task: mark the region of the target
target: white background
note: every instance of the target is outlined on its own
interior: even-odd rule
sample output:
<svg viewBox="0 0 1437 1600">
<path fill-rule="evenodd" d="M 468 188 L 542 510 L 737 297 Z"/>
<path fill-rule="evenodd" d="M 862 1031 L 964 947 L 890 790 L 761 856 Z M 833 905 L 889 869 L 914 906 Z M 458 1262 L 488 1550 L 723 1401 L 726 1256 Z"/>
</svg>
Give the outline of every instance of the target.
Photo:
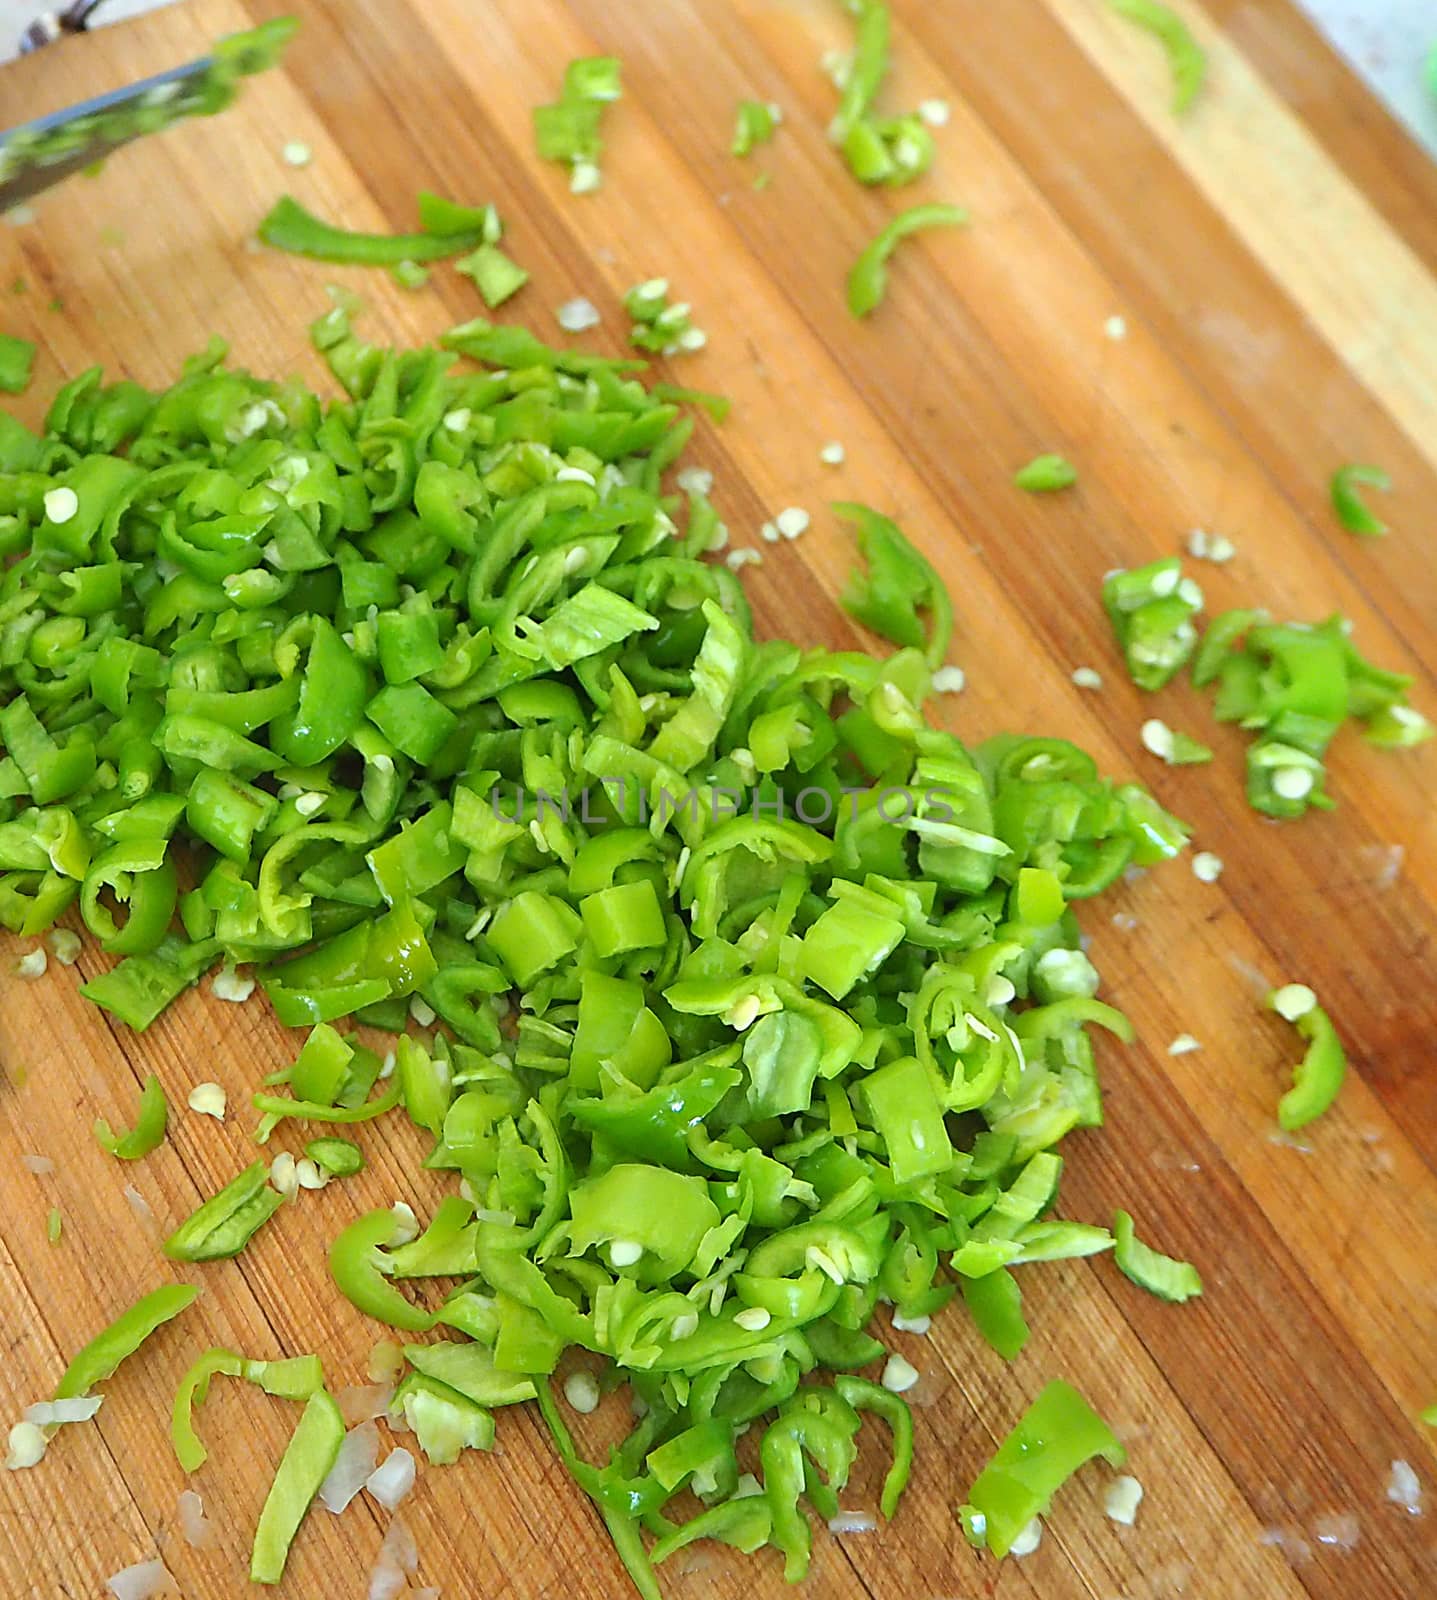
<svg viewBox="0 0 1437 1600">
<path fill-rule="evenodd" d="M 1437 40 L 1437 8 L 1432 0 L 1298 0 L 1399 118 L 1437 155 L 1437 100 L 1425 90 L 1423 78 L 1425 56 Z M 22 28 L 45 7 L 44 0 L 0 0 L 0 61 L 13 53 Z M 117 18 L 148 8 L 164 0 L 107 0 L 100 10 L 103 17 Z M 3 84 L 0 84 L 0 126 L 5 125 Z"/>
</svg>

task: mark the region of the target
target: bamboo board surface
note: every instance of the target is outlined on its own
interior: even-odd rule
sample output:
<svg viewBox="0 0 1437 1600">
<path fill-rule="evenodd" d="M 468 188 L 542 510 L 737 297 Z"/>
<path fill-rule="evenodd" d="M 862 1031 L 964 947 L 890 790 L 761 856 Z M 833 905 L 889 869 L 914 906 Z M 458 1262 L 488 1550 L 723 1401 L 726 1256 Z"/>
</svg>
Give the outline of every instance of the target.
<svg viewBox="0 0 1437 1600">
<path fill-rule="evenodd" d="M 0 228 L 0 285 L 23 275 L 30 290 L 0 299 L 0 327 L 39 340 L 38 382 L 18 410 L 34 421 L 57 382 L 94 361 L 153 385 L 217 331 L 260 373 L 317 372 L 304 332 L 331 278 L 360 288 L 395 341 L 419 340 L 478 310 L 470 283 L 441 268 L 425 293 L 251 249 L 246 239 L 281 189 L 354 227 L 407 228 L 419 187 L 497 203 L 533 284 L 507 309 L 549 339 L 560 302 L 587 294 L 605 321 L 584 343 L 617 353 L 627 286 L 666 273 L 711 337 L 674 375 L 734 398 L 727 425 L 701 424 L 690 458 L 716 470 L 718 505 L 743 544 L 783 505 L 811 508 L 815 529 L 747 573 L 761 629 L 839 645 L 858 638 L 835 602 L 850 556 L 823 503 L 856 497 L 893 513 L 940 567 L 955 596 L 968 689 L 944 713 L 965 738 L 1013 727 L 1075 737 L 1113 774 L 1137 774 L 1227 863 L 1212 887 L 1178 864 L 1106 895 L 1085 918 L 1108 995 L 1138 1024 L 1139 1046 L 1102 1051 L 1109 1126 L 1069 1140 L 1063 1214 L 1101 1222 L 1123 1204 L 1149 1240 L 1201 1267 L 1208 1293 L 1182 1310 L 1148 1299 L 1104 1260 L 1041 1269 L 1025 1284 L 1033 1341 L 1012 1367 L 981 1346 L 959 1310 L 894 1341 L 921 1370 L 915 1483 L 896 1522 L 866 1536 L 817 1537 L 810 1593 L 834 1598 L 1413 1600 L 1437 1593 L 1437 1509 L 1412 1517 L 1384 1498 L 1395 1457 L 1437 1490 L 1436 1436 L 1413 1419 L 1437 1394 L 1436 747 L 1394 757 L 1344 735 L 1331 761 L 1336 813 L 1274 826 L 1244 804 L 1240 739 L 1187 687 L 1146 698 L 1125 682 L 1096 599 L 1103 571 L 1173 552 L 1195 525 L 1230 535 L 1238 559 L 1198 571 L 1213 609 L 1260 602 L 1282 617 L 1347 612 L 1367 654 L 1419 677 L 1414 701 L 1433 712 L 1437 578 L 1437 174 L 1282 0 L 1180 0 L 1212 58 L 1212 87 L 1189 119 L 1173 121 L 1160 51 L 1096 0 L 898 0 L 891 107 L 949 100 L 934 173 L 900 197 L 859 191 L 825 141 L 834 95 L 816 63 L 847 31 L 832 0 L 312 0 L 290 60 L 221 118 L 155 138 L 45 200 L 33 225 Z M 142 1037 L 110 1024 L 74 992 L 98 957 L 27 984 L 5 939 L 0 1007 L 0 1418 L 49 1392 L 69 1355 L 140 1293 L 174 1277 L 158 1239 L 250 1159 L 246 1096 L 296 1048 L 259 999 L 237 1008 L 196 989 Z M 330 1288 L 325 1245 L 361 1209 L 403 1198 L 425 1216 L 441 1186 L 414 1179 L 420 1144 L 392 1120 L 361 1132 L 370 1170 L 288 1209 L 236 1263 L 196 1270 L 203 1300 L 111 1384 L 98 1422 L 60 1439 L 37 1471 L 0 1475 L 0 1590 L 11 1596 L 100 1596 L 106 1573 L 161 1553 L 186 1600 L 243 1595 L 250 1530 L 294 1416 L 285 1403 L 220 1385 L 204 1417 L 213 1459 L 195 1480 L 217 1538 L 200 1552 L 179 1539 L 166 1422 L 175 1380 L 200 1348 L 218 1342 L 260 1357 L 321 1350 L 333 1384 L 361 1383 L 376 1333 Z M 604 1534 L 530 1415 L 504 1414 L 496 1453 L 428 1471 L 403 1511 L 423 1554 L 418 1578 L 450 1597 L 619 1597 L 627 1587 Z M 1131 1530 L 1104 1520 L 1105 1468 L 1090 1468 L 1063 1493 L 1037 1553 L 999 1566 L 965 1548 L 952 1512 L 980 1465 L 1043 1381 L 1071 1379 L 1123 1433 L 1147 1498 Z M 185 58 L 275 9 L 268 0 L 195 0 L 0 70 L 0 123 L 25 118 Z M 598 50 L 623 56 L 626 98 L 609 116 L 604 190 L 581 200 L 533 153 L 528 110 L 555 95 L 562 61 Z M 1338 1020 L 1355 1070 L 1337 1108 L 1295 1148 L 1270 1137 L 1296 1041 L 1256 1003 L 1264 979 L 1310 982 Z M 317 1510 L 297 1539 L 283 1595 L 315 1600 L 361 1595 L 388 1519 L 364 1496 L 339 1520 Z M 891 210 L 919 198 L 960 198 L 974 223 L 905 248 L 881 312 L 861 326 L 842 310 L 846 266 Z M 158 1072 L 174 1107 L 170 1140 L 145 1162 L 121 1169 L 89 1135 L 96 1114 L 124 1124 L 145 1073 Z M 1332 524 L 1327 475 L 1352 459 L 1390 470 L 1386 541 L 1359 542 Z M 667 1577 L 674 1596 L 780 1595 L 780 1563 L 715 1553 Z M 1216 745 L 1213 767 L 1167 770 L 1140 749 L 1137 728 L 1154 713 Z M 746 164 L 727 155 L 735 102 L 747 94 L 784 105 L 779 138 Z M 1079 464 L 1078 490 L 1039 500 L 1011 488 L 1012 470 L 1045 449 Z M 182 1109 L 190 1086 L 223 1083 L 233 1110 L 224 1127 Z M 844 1504 L 874 1507 L 882 1450 L 871 1441 Z M 1321 1538 L 1347 1513 L 1360 1529 L 1354 1549 Z M 1071 685 L 1079 664 L 1103 671 L 1101 695 Z M 279 156 L 297 138 L 316 152 L 301 172 Z M 50 1205 L 66 1222 L 59 1247 L 44 1239 Z M 819 464 L 828 439 L 847 446 L 841 469 Z M 1169 1057 L 1180 1031 L 1204 1048 Z"/>
</svg>

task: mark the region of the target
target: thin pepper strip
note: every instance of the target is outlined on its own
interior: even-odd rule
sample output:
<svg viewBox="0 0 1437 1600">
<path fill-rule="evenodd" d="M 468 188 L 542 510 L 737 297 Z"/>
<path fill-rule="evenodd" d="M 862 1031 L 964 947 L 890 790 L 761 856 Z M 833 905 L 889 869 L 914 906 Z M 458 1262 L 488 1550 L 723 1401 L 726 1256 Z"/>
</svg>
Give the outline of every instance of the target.
<svg viewBox="0 0 1437 1600">
<path fill-rule="evenodd" d="M 209 1456 L 194 1427 L 193 1409 L 207 1398 L 210 1383 L 216 1375 L 242 1378 L 281 1398 L 308 1400 L 324 1386 L 321 1358 L 315 1355 L 269 1361 L 249 1360 L 228 1349 L 216 1347 L 205 1352 L 188 1368 L 177 1389 L 172 1408 L 171 1441 L 182 1469 L 189 1474 L 199 1469 Z"/>
<path fill-rule="evenodd" d="M 164 1286 L 143 1297 L 101 1332 L 73 1357 L 54 1392 L 53 1398 L 57 1400 L 80 1397 L 89 1393 L 95 1385 L 111 1376 L 123 1361 L 138 1351 L 155 1331 L 191 1305 L 200 1291 L 190 1284 Z"/>
<path fill-rule="evenodd" d="M 1336 469 L 1331 480 L 1330 493 L 1333 509 L 1341 525 L 1349 532 L 1365 537 L 1379 537 L 1389 532 L 1387 525 L 1367 507 L 1358 491 L 1363 487 L 1371 487 L 1387 492 L 1392 486 L 1390 475 L 1381 467 L 1359 464 L 1347 464 Z"/>
<path fill-rule="evenodd" d="M 0 391 L 19 395 L 28 387 L 32 374 L 35 346 L 32 342 L 13 335 L 0 333 Z"/>
<path fill-rule="evenodd" d="M 381 1251 L 394 1240 L 398 1221 L 391 1209 L 382 1208 L 366 1213 L 339 1234 L 329 1249 L 329 1266 L 332 1279 L 343 1294 L 362 1312 L 389 1326 L 410 1331 L 423 1331 L 433 1326 L 435 1317 L 406 1298 L 386 1277 L 388 1265 Z"/>
<path fill-rule="evenodd" d="M 911 207 L 892 219 L 860 254 L 850 271 L 847 283 L 847 302 L 850 312 L 859 319 L 871 314 L 883 300 L 887 285 L 887 263 L 901 241 L 917 232 L 936 227 L 965 225 L 969 219 L 966 209 L 952 204 L 929 203 Z"/>
<path fill-rule="evenodd" d="M 953 633 L 952 603 L 942 579 L 892 520 L 859 503 L 843 502 L 832 508 L 840 517 L 856 523 L 858 548 L 869 566 L 867 571 L 854 570 L 842 598 L 843 607 L 878 634 L 898 645 L 922 650 L 929 665 L 936 668 L 945 658 Z M 926 605 L 931 616 L 926 631 L 917 614 L 917 607 Z"/>
<path fill-rule="evenodd" d="M 390 267 L 463 255 L 485 242 L 483 226 L 445 233 L 428 231 L 406 234 L 380 234 L 349 230 L 327 222 L 312 213 L 290 195 L 281 196 L 259 225 L 258 238 L 272 248 L 331 263 Z"/>
<path fill-rule="evenodd" d="M 1166 52 L 1172 79 L 1172 110 L 1180 116 L 1191 107 L 1203 88 L 1207 71 L 1207 56 L 1181 17 L 1161 0 L 1109 0 L 1110 5 L 1119 14 L 1154 34 Z"/>
<path fill-rule="evenodd" d="M 256 1526 L 250 1565 L 250 1581 L 270 1585 L 281 1582 L 291 1545 L 316 1494 L 335 1463 L 346 1432 L 344 1418 L 333 1398 L 323 1389 L 309 1398 L 279 1465 Z"/>
<path fill-rule="evenodd" d="M 1113 1227 L 1115 1263 L 1128 1279 L 1165 1301 L 1181 1303 L 1202 1294 L 1203 1287 L 1200 1274 L 1189 1262 L 1177 1260 L 1153 1249 L 1136 1238 L 1134 1221 L 1130 1214 L 1120 1209 L 1115 1214 Z"/>
</svg>

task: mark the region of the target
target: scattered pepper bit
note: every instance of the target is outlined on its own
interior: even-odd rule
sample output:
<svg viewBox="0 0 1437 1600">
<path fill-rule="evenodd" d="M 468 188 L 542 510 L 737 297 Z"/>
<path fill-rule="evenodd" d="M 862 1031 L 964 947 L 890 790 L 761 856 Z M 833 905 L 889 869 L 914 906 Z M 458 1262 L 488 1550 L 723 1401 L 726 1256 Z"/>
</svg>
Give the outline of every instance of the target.
<svg viewBox="0 0 1437 1600">
<path fill-rule="evenodd" d="M 1157 36 L 1166 53 L 1172 78 L 1172 110 L 1179 116 L 1190 109 L 1203 88 L 1207 71 L 1206 55 L 1181 17 L 1161 0 L 1108 0 L 1114 11 Z"/>
<path fill-rule="evenodd" d="M 1293 1025 L 1308 1042 L 1305 1054 L 1294 1070 L 1294 1086 L 1283 1095 L 1278 1106 L 1278 1122 L 1284 1133 L 1293 1133 L 1323 1114 L 1334 1103 L 1346 1075 L 1346 1056 L 1334 1026 L 1310 987 L 1300 984 L 1288 984 L 1267 994 L 1266 1006 Z"/>
<path fill-rule="evenodd" d="M 1053 493 L 1070 487 L 1077 483 L 1077 470 L 1062 455 L 1046 454 L 1035 458 L 1016 473 L 1013 480 L 1015 486 L 1029 493 Z"/>
<path fill-rule="evenodd" d="M 1359 492 L 1361 487 L 1370 487 L 1386 492 L 1392 488 L 1390 475 L 1380 467 L 1358 464 L 1340 466 L 1333 475 L 1330 491 L 1333 508 L 1340 523 L 1347 531 L 1363 537 L 1377 537 L 1387 534 L 1389 528 L 1366 506 Z"/>
<path fill-rule="evenodd" d="M 746 157 L 758 146 L 771 141 L 782 119 L 782 108 L 776 103 L 745 99 L 738 104 L 734 137 L 731 146 L 731 154 L 741 158 Z"/>
</svg>

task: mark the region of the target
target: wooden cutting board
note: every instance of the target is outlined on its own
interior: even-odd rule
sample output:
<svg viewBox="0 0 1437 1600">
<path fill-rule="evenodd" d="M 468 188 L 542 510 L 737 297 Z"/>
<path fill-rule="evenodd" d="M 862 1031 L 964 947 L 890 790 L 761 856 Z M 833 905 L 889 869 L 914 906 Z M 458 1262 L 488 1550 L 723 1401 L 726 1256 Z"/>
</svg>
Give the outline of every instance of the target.
<svg viewBox="0 0 1437 1600">
<path fill-rule="evenodd" d="M 938 96 L 952 107 L 932 176 L 900 195 L 860 191 L 824 140 L 834 96 L 817 63 L 849 28 L 833 0 L 310 0 L 291 59 L 221 118 L 155 138 L 46 200 L 33 224 L 0 228 L 1 326 L 39 340 L 38 382 L 19 412 L 37 419 L 55 383 L 94 361 L 153 385 L 217 331 L 259 372 L 316 371 L 304 330 L 333 277 L 361 288 L 389 337 L 416 341 L 479 309 L 470 285 L 445 268 L 422 294 L 254 249 L 253 226 L 282 189 L 352 226 L 408 227 L 419 187 L 497 203 L 532 284 L 508 309 L 550 339 L 561 302 L 587 294 L 604 313 L 593 347 L 622 349 L 621 293 L 643 276 L 666 274 L 711 338 L 674 376 L 731 394 L 735 415 L 694 443 L 740 544 L 786 504 L 813 510 L 814 530 L 748 574 L 762 628 L 838 645 L 856 638 L 834 600 L 850 558 L 824 502 L 857 497 L 897 515 L 950 581 L 969 688 L 944 713 L 964 737 L 1012 728 L 1067 734 L 1154 789 L 1227 864 L 1211 887 L 1177 864 L 1106 895 L 1085 920 L 1110 998 L 1135 1018 L 1141 1044 L 1103 1050 L 1109 1126 L 1070 1140 L 1063 1213 L 1099 1222 L 1126 1205 L 1149 1240 L 1200 1265 L 1208 1293 L 1185 1309 L 1148 1299 L 1104 1260 L 1037 1270 L 1025 1284 L 1034 1339 L 1012 1367 L 981 1346 L 958 1310 L 895 1342 L 920 1369 L 918 1469 L 901 1515 L 878 1533 L 817 1538 L 811 1595 L 846 1596 L 1415 1600 L 1437 1593 L 1437 1509 L 1412 1517 L 1384 1497 L 1391 1461 L 1402 1457 L 1437 1494 L 1434 1436 L 1414 1415 L 1437 1396 L 1436 748 L 1389 756 L 1344 734 L 1332 758 L 1335 814 L 1274 826 L 1243 802 L 1240 740 L 1185 686 L 1146 698 L 1124 681 L 1097 600 L 1103 571 L 1177 550 L 1193 526 L 1228 534 L 1238 559 L 1200 572 L 1212 608 L 1257 603 L 1299 619 L 1343 610 L 1374 659 L 1417 675 L 1416 702 L 1432 713 L 1437 605 L 1437 175 L 1283 0 L 1179 0 L 1211 57 L 1211 88 L 1188 119 L 1172 119 L 1161 51 L 1096 0 L 907 0 L 897 6 L 892 108 Z M 245 1097 L 296 1049 L 260 1000 L 237 1008 L 195 991 L 143 1037 L 113 1025 L 75 994 L 97 956 L 25 983 L 6 940 L 0 1024 L 0 1418 L 49 1392 L 70 1353 L 143 1291 L 176 1277 L 157 1241 L 251 1157 Z M 218 1388 L 204 1417 L 213 1457 L 195 1481 L 216 1532 L 208 1550 L 181 1541 L 166 1420 L 176 1378 L 201 1347 L 219 1342 L 258 1356 L 320 1350 L 335 1386 L 361 1382 L 376 1334 L 329 1286 L 325 1243 L 362 1208 L 403 1198 L 426 1214 L 439 1185 L 415 1180 L 419 1143 L 391 1121 L 366 1133 L 367 1175 L 296 1203 L 238 1262 L 194 1271 L 204 1299 L 111 1384 L 97 1424 L 69 1432 L 35 1472 L 0 1475 L 0 1587 L 7 1596 L 99 1596 L 106 1573 L 161 1553 L 187 1600 L 243 1595 L 250 1530 L 295 1412 L 239 1385 Z M 619 1597 L 628 1591 L 602 1531 L 529 1415 L 504 1415 L 497 1452 L 422 1474 L 404 1513 L 423 1554 L 418 1578 L 454 1597 Z M 1035 1555 L 998 1565 L 967 1550 L 952 1513 L 976 1471 L 1043 1381 L 1070 1378 L 1125 1435 L 1146 1496 L 1134 1529 L 1104 1520 L 1102 1467 L 1065 1489 Z M 199 53 L 210 39 L 280 10 L 265 0 L 196 0 L 0 70 L 0 120 L 22 119 Z M 1308 981 L 1338 1018 L 1356 1070 L 1336 1109 L 1299 1144 L 1274 1139 L 1273 1109 L 1297 1044 L 1254 998 L 1267 980 Z M 610 114 L 604 190 L 581 200 L 533 152 L 529 108 L 554 96 L 564 60 L 596 50 L 623 56 L 625 100 Z M 319 1510 L 298 1536 L 284 1595 L 313 1600 L 362 1595 L 388 1518 L 364 1498 L 338 1520 Z M 860 326 L 842 309 L 845 268 L 893 209 L 922 197 L 965 201 L 974 223 L 905 248 L 882 311 Z M 1376 461 L 1393 474 L 1386 541 L 1360 542 L 1333 525 L 1325 484 L 1341 461 Z M 168 1143 L 133 1168 L 102 1155 L 88 1129 L 97 1113 L 125 1122 L 151 1069 L 176 1107 Z M 666 1580 L 674 1596 L 780 1595 L 779 1562 L 704 1552 Z M 1212 767 L 1169 771 L 1140 749 L 1138 726 L 1154 713 L 1216 745 Z M 774 144 L 743 164 L 727 154 L 736 100 L 777 99 L 786 119 Z M 1049 449 L 1079 464 L 1078 489 L 1039 500 L 1010 486 L 1015 467 Z M 215 1078 L 235 1108 L 223 1127 L 183 1110 L 188 1089 Z M 873 1440 L 844 1504 L 874 1508 L 882 1450 Z M 302 172 L 280 160 L 292 139 L 316 153 Z M 1104 673 L 1101 694 L 1071 685 L 1079 664 Z M 44 1239 L 51 1205 L 65 1217 L 61 1244 Z M 842 468 L 819 463 L 829 439 L 847 447 Z M 1180 1031 L 1203 1049 L 1169 1056 Z"/>
</svg>

